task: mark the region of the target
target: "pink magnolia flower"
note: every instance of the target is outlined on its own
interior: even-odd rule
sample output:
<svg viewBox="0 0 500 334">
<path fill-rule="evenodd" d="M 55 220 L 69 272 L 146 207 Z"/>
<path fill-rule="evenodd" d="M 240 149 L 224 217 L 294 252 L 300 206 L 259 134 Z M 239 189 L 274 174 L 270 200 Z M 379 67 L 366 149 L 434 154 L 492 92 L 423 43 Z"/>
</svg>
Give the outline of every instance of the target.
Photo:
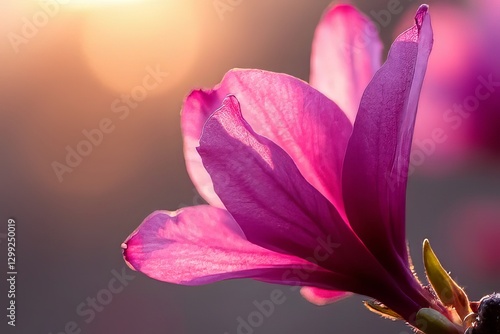
<svg viewBox="0 0 500 334">
<path fill-rule="evenodd" d="M 428 7 L 421 6 L 415 16 L 415 25 L 400 35 L 393 43 L 386 62 L 380 67 L 380 43 L 371 22 L 349 5 L 341 5 L 327 9 L 316 31 L 311 62 L 311 85 L 288 75 L 257 70 L 233 70 L 227 73 L 220 84 L 210 90 L 195 90 L 187 97 L 182 110 L 182 126 L 187 169 L 198 190 L 209 204 L 171 211 L 155 211 L 122 244 L 124 258 L 130 267 L 160 281 L 186 285 L 200 285 L 228 279 L 251 278 L 266 282 L 304 286 L 303 295 L 312 302 L 323 304 L 352 293 L 369 296 L 381 302 L 369 306 L 384 314 L 403 319 L 417 327 L 420 313 L 427 320 L 439 315 L 448 328 L 442 333 L 458 333 L 450 311 L 416 279 L 410 265 L 405 236 L 405 210 L 406 176 L 418 99 L 433 39 Z"/>
</svg>

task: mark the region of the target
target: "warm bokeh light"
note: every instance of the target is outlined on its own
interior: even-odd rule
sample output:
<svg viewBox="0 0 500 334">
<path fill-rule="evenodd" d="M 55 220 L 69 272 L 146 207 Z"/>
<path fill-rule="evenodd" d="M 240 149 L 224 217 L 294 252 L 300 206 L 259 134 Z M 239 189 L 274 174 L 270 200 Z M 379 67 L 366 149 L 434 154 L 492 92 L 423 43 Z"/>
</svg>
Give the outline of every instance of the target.
<svg viewBox="0 0 500 334">
<path fill-rule="evenodd" d="M 101 6 L 117 4 L 129 3 L 138 2 L 144 1 L 142 0 L 70 0 L 72 1 L 67 4 L 72 5 L 76 5 L 97 6 Z"/>
<path fill-rule="evenodd" d="M 99 8 L 107 6 L 119 5 L 131 3 L 137 3 L 146 1 L 144 0 L 58 0 L 59 4 L 68 8 L 77 9 L 90 9 Z M 47 0 L 38 0 L 38 3 L 45 2 Z"/>
<path fill-rule="evenodd" d="M 199 28 L 196 17 L 196 12 L 188 3 L 166 2 L 145 2 L 128 4 L 118 7 L 105 7 L 98 10 L 89 12 L 83 34 L 82 46 L 90 67 L 95 74 L 106 86 L 120 93 L 129 94 L 137 86 L 145 86 L 144 81 L 151 68 L 169 74 L 163 77 L 154 88 L 145 87 L 148 95 L 152 95 L 164 92 L 177 83 L 189 70 L 197 56 L 199 44 Z"/>
</svg>

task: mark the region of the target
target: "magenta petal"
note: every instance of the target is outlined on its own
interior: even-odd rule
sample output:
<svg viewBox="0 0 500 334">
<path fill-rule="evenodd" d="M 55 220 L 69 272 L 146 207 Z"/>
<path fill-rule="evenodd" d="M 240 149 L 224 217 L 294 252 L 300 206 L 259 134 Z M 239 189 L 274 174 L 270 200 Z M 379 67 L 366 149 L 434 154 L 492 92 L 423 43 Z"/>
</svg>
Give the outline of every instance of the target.
<svg viewBox="0 0 500 334">
<path fill-rule="evenodd" d="M 227 209 L 239 224 L 250 241 L 273 250 L 308 256 L 317 244 L 316 238 L 328 234 L 333 225 L 347 226 L 331 204 L 303 178 L 291 158 L 282 149 L 267 138 L 257 135 L 242 117 L 237 99 L 233 96 L 228 96 L 223 102 L 222 107 L 213 114 L 205 124 L 198 151 L 214 183 L 215 189 Z"/>
<path fill-rule="evenodd" d="M 416 25 L 399 36 L 391 47 L 387 61 L 375 75 L 363 95 L 344 163 L 343 180 L 344 198 L 347 216 L 353 229 L 377 258 L 388 268 L 402 268 L 408 264 L 405 230 L 405 198 L 410 151 L 418 99 L 432 43 L 432 30 L 427 6 L 421 6 L 416 15 Z"/>
<path fill-rule="evenodd" d="M 358 291 L 364 289 L 365 279 L 384 277 L 384 284 L 391 280 L 377 261 L 359 240 L 329 201 L 324 197 L 303 178 L 291 158 L 278 146 L 267 138 L 257 135 L 242 117 L 237 99 L 233 96 L 228 96 L 221 107 L 206 122 L 198 150 L 205 166 L 212 178 L 217 193 L 227 209 L 242 229 L 249 241 L 267 249 L 308 259 L 312 258 L 323 267 L 348 279 L 347 285 L 342 285 L 341 290 Z"/>
<path fill-rule="evenodd" d="M 208 118 L 216 109 L 220 107 L 221 101 L 216 96 L 200 91 L 193 91 L 184 102 L 181 114 L 181 123 L 184 145 L 184 156 L 188 173 L 196 188 L 199 193 L 210 205 L 222 208 L 224 207 L 214 190 L 212 180 L 202 164 L 201 158 L 196 150 L 198 146 L 204 124 Z"/>
<path fill-rule="evenodd" d="M 365 247 L 341 217 L 332 204 L 304 179 L 290 157 L 282 149 L 267 138 L 255 134 L 242 117 L 238 102 L 234 96 L 229 96 L 222 105 L 206 122 L 198 150 L 205 166 L 213 180 L 215 190 L 228 210 L 205 206 L 186 208 L 175 213 L 159 211 L 153 214 L 128 238 L 123 246 L 125 259 L 130 266 L 156 279 L 179 284 L 203 284 L 225 279 L 249 277 L 268 282 L 302 285 L 337 291 L 349 291 L 370 296 L 380 300 L 403 316 L 408 316 L 426 304 L 410 296 L 391 276 Z M 411 294 L 418 294 L 417 288 L 402 281 L 401 286 L 412 289 Z"/>
<path fill-rule="evenodd" d="M 202 166 L 201 161 L 195 149 L 198 145 L 203 126 L 210 114 L 220 107 L 224 98 L 230 94 L 235 95 L 241 103 L 243 116 L 257 133 L 268 138 L 281 147 L 294 161 L 304 178 L 326 197 L 343 213 L 341 190 L 341 170 L 348 139 L 352 130 L 350 122 L 336 104 L 304 82 L 288 75 L 256 70 L 232 70 L 226 74 L 220 85 L 212 90 L 194 91 L 186 99 L 182 112 L 182 127 L 184 138 L 184 149 L 188 171 L 197 188 L 207 201 L 212 205 L 223 206 L 213 191 L 213 186 L 207 173 Z"/>
<path fill-rule="evenodd" d="M 294 256 L 285 255 L 270 251 L 248 242 L 238 225 L 227 211 L 205 205 L 185 208 L 175 212 L 157 211 L 148 216 L 144 221 L 129 237 L 124 243 L 123 248 L 124 258 L 129 266 L 155 279 L 172 283 L 188 285 L 199 285 L 227 279 L 248 277 L 270 282 L 285 284 L 308 284 L 326 286 L 335 277 L 323 269 L 307 261 Z M 292 274 L 293 270 L 306 268 L 308 272 L 307 278 Z"/>
<path fill-rule="evenodd" d="M 303 297 L 308 301 L 316 305 L 321 306 L 336 302 L 342 299 L 346 298 L 351 295 L 351 293 L 343 291 L 328 290 L 312 287 L 307 286 L 301 288 L 300 292 Z"/>
<path fill-rule="evenodd" d="M 356 115 L 362 94 L 374 74 L 379 68 L 381 64 L 381 56 L 382 44 L 379 39 L 377 29 L 371 21 L 351 5 L 334 5 L 325 11 L 321 20 L 316 29 L 312 47 L 310 84 L 337 103 L 353 123 Z"/>
</svg>

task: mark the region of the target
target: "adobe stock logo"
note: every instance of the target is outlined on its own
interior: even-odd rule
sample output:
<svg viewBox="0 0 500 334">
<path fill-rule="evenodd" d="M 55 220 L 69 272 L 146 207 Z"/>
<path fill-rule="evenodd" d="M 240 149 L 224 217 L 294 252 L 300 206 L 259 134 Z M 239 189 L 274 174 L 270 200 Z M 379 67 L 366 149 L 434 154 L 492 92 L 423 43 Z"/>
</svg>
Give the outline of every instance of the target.
<svg viewBox="0 0 500 334">
<path fill-rule="evenodd" d="M 256 329 L 264 325 L 266 321 L 274 314 L 278 307 L 287 301 L 287 297 L 285 293 L 280 287 L 270 292 L 269 298 L 260 301 L 256 300 L 252 301 L 253 309 L 247 316 L 238 316 L 236 319 L 236 332 L 224 332 L 224 334 L 256 334 Z M 337 240 L 333 240 L 331 234 L 324 237 L 320 237 L 316 238 L 317 244 L 310 257 L 304 258 L 309 264 L 301 265 L 292 269 L 284 270 L 281 280 L 285 282 L 295 282 L 306 281 L 315 270 L 320 263 L 328 260 L 341 245 Z M 288 286 L 288 290 L 295 292 L 302 287 L 298 284 Z"/>
<path fill-rule="evenodd" d="M 213 3 L 214 8 L 218 15 L 220 20 L 224 20 L 225 13 L 228 12 L 232 12 L 236 7 L 240 6 L 243 1 L 244 0 L 214 0 Z"/>
<path fill-rule="evenodd" d="M 481 103 L 493 96 L 500 86 L 500 82 L 491 72 L 488 76 L 480 75 L 477 78 L 478 83 L 469 95 L 465 96 L 461 102 L 456 102 L 443 112 L 441 126 L 431 129 L 429 137 L 414 140 L 409 160 L 408 168 L 395 173 L 388 173 L 385 175 L 387 183 L 392 190 L 395 190 L 397 186 L 406 181 L 409 176 L 413 174 L 418 167 L 424 164 L 427 159 L 438 151 L 440 145 L 444 144 L 449 138 L 450 133 L 459 129 L 470 116 L 475 112 L 480 111 Z"/>
<path fill-rule="evenodd" d="M 50 19 L 55 17 L 60 11 L 60 7 L 69 3 L 72 0 L 44 0 L 38 2 L 40 9 L 31 16 L 31 18 L 23 17 L 21 19 L 22 24 L 19 33 L 13 32 L 8 32 L 7 37 L 15 53 L 19 52 L 20 45 L 28 44 L 29 41 L 38 35 L 39 31 L 49 23 Z"/>
<path fill-rule="evenodd" d="M 75 312 L 81 319 L 81 321 L 76 321 L 72 320 L 67 322 L 63 327 L 63 329 L 55 332 L 49 332 L 49 334 L 83 334 L 83 329 L 82 327 L 83 323 L 89 324 L 96 319 L 98 313 L 104 311 L 105 307 L 111 303 L 116 295 L 120 294 L 136 277 L 127 273 L 129 268 L 125 267 L 122 267 L 121 272 L 115 269 L 111 271 L 112 278 L 108 282 L 106 286 L 98 291 L 94 296 L 90 296 L 76 306 Z"/>
<path fill-rule="evenodd" d="M 97 127 L 89 130 L 84 128 L 81 132 L 84 138 L 73 146 L 69 145 L 65 145 L 66 154 L 63 162 L 57 161 L 52 161 L 51 166 L 59 182 L 63 182 L 65 174 L 71 173 L 83 162 L 84 158 L 89 156 L 93 152 L 94 148 L 100 146 L 103 142 L 106 136 L 114 131 L 118 122 L 127 119 L 133 110 L 137 108 L 141 102 L 145 100 L 150 92 L 157 88 L 169 74 L 168 72 L 163 72 L 158 65 L 154 68 L 148 65 L 145 69 L 146 73 L 140 84 L 132 88 L 129 94 L 122 94 L 111 102 L 110 107 L 111 111 L 118 120 L 114 121 L 110 118 L 106 117 L 102 118 L 98 123 Z"/>
</svg>

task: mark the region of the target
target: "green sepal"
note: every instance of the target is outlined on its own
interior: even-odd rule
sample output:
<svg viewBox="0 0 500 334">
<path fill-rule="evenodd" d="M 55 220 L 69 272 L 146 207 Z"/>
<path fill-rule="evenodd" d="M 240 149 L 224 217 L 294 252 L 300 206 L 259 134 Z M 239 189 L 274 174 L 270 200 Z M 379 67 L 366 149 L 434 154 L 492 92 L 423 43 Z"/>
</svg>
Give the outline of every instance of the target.
<svg viewBox="0 0 500 334">
<path fill-rule="evenodd" d="M 393 320 L 404 320 L 401 316 L 383 304 L 377 301 L 372 300 L 370 301 L 365 301 L 363 302 L 366 308 L 375 313 L 382 316 L 382 317 L 387 318 Z"/>
<path fill-rule="evenodd" d="M 426 273 L 428 280 L 439 298 L 444 305 L 453 307 L 456 311 L 462 320 L 469 314 L 472 312 L 470 306 L 468 297 L 463 290 L 449 275 L 442 266 L 432 249 L 428 240 L 426 238 L 423 243 L 423 256 Z"/>
<path fill-rule="evenodd" d="M 439 312 L 433 309 L 429 308 L 423 308 L 418 311 L 416 318 L 416 327 L 421 331 L 426 334 L 461 334 L 461 332 L 456 325 L 452 323 L 449 319 Z"/>
</svg>

